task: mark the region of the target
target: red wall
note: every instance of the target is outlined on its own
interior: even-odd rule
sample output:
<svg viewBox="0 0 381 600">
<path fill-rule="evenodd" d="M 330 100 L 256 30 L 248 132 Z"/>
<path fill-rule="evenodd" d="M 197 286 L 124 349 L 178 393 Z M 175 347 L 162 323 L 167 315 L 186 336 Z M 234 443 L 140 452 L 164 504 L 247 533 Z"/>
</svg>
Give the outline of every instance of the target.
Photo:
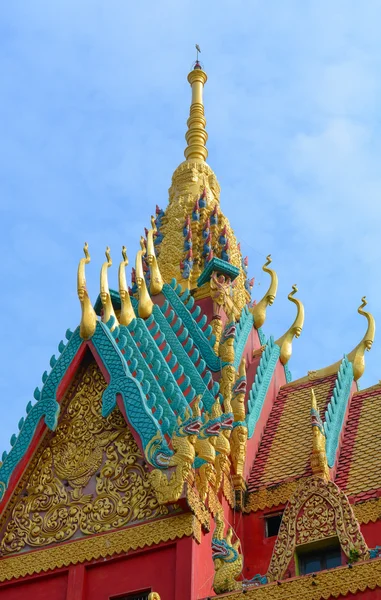
<svg viewBox="0 0 381 600">
<path fill-rule="evenodd" d="M 19 580 L 13 583 L 4 584 L 0 588 L 0 600 L 19 600 L 23 599 L 40 600 L 67 600 L 68 572 L 55 575 L 51 575 L 43 577 L 39 577 L 22 582 Z"/>
<path fill-rule="evenodd" d="M 193 600 L 192 593 L 192 538 L 184 538 L 177 542 L 162 545 L 153 549 L 147 549 L 119 557 L 105 559 L 85 565 L 78 564 L 56 572 L 39 575 L 0 584 L 0 600 L 24 600 L 28 598 L 35 600 L 105 600 L 136 591 L 155 591 L 161 595 L 162 600 L 188 599 Z"/>
</svg>

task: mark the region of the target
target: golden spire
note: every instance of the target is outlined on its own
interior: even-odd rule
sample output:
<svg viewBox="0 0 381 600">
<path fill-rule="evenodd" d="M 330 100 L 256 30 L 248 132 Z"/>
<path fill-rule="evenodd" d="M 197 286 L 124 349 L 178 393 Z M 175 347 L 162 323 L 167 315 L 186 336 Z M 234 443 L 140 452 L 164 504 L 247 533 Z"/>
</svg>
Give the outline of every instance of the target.
<svg viewBox="0 0 381 600">
<path fill-rule="evenodd" d="M 139 298 L 138 303 L 138 313 L 140 318 L 146 319 L 152 314 L 153 304 L 147 289 L 146 282 L 144 277 L 143 262 L 143 257 L 146 253 L 145 245 L 145 241 L 143 237 L 141 237 L 140 242 L 141 246 L 141 250 L 138 251 L 136 257 L 136 263 L 135 267 L 136 273 L 136 283 L 138 287 L 138 294 Z"/>
<path fill-rule="evenodd" d="M 205 146 L 208 136 L 205 128 L 206 124 L 206 120 L 204 116 L 203 93 L 203 87 L 207 80 L 207 75 L 202 69 L 200 64 L 197 59 L 193 70 L 188 74 L 188 80 L 192 88 L 192 100 L 190 110 L 190 115 L 187 122 L 188 130 L 185 136 L 187 144 L 184 154 L 187 161 L 204 162 L 208 156 L 208 152 Z"/>
<path fill-rule="evenodd" d="M 268 268 L 268 265 L 272 262 L 271 255 L 266 256 L 266 263 L 263 265 L 262 270 L 267 273 L 271 276 L 271 280 L 270 285 L 266 293 L 262 299 L 251 309 L 254 319 L 254 325 L 256 329 L 258 329 L 263 326 L 266 318 L 266 312 L 267 306 L 271 306 L 275 299 L 277 291 L 278 285 L 278 278 L 276 272 L 272 269 Z"/>
<path fill-rule="evenodd" d="M 88 250 L 87 241 L 84 246 L 84 251 L 85 257 L 80 260 L 78 268 L 77 281 L 77 291 L 81 306 L 82 313 L 80 325 L 80 337 L 83 339 L 87 339 L 91 338 L 95 331 L 97 319 L 95 312 L 89 297 L 86 284 L 85 269 L 85 265 L 89 263 L 91 259 Z"/>
<path fill-rule="evenodd" d="M 292 290 L 288 296 L 289 300 L 296 304 L 297 308 L 297 315 L 292 325 L 284 335 L 275 342 L 280 348 L 280 360 L 283 365 L 287 364 L 292 354 L 292 341 L 294 337 L 298 338 L 302 332 L 304 321 L 304 306 L 298 298 L 293 297 L 298 290 L 296 285 L 292 285 Z"/>
<path fill-rule="evenodd" d="M 369 351 L 371 349 L 375 335 L 375 320 L 372 314 L 363 310 L 367 303 L 365 295 L 362 299 L 362 303 L 358 309 L 358 314 L 365 316 L 368 322 L 368 327 L 361 341 L 357 345 L 347 356 L 348 361 L 352 363 L 354 379 L 356 381 L 363 375 L 365 368 L 365 351 Z M 310 373 L 305 377 L 298 380 L 297 382 L 325 377 L 337 373 L 340 367 L 342 360 L 340 360 L 329 366 L 318 370 L 308 372 Z"/>
<path fill-rule="evenodd" d="M 152 295 L 156 295 L 162 292 L 163 285 L 163 281 L 157 261 L 155 252 L 153 236 L 157 232 L 154 215 L 151 218 L 151 228 L 148 233 L 147 238 L 147 261 L 150 267 L 150 291 Z"/>
<path fill-rule="evenodd" d="M 122 248 L 122 255 L 123 259 L 120 264 L 119 269 L 119 291 L 121 302 L 121 309 L 119 319 L 120 324 L 127 326 L 136 318 L 130 297 L 126 280 L 125 268 L 128 264 L 128 260 L 125 245 Z"/>
<path fill-rule="evenodd" d="M 330 475 L 326 453 L 326 439 L 323 424 L 319 413 L 315 393 L 313 388 L 311 388 L 311 410 L 312 440 L 312 450 L 310 460 L 313 474 L 322 477 L 327 480 L 329 479 Z"/>
<path fill-rule="evenodd" d="M 100 280 L 100 296 L 103 308 L 103 312 L 102 321 L 108 323 L 110 317 L 114 317 L 115 321 L 111 329 L 112 332 L 118 324 L 118 321 L 115 314 L 109 290 L 108 279 L 108 269 L 112 264 L 110 253 L 110 249 L 111 248 L 107 247 L 105 252 L 106 260 L 103 264 L 101 269 Z"/>
</svg>

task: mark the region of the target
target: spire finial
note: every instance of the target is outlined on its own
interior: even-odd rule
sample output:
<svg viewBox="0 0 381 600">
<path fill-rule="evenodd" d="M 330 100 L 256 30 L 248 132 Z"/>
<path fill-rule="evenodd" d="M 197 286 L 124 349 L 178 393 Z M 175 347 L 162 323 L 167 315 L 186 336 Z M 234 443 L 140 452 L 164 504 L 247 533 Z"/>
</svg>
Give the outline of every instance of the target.
<svg viewBox="0 0 381 600">
<path fill-rule="evenodd" d="M 110 320 L 110 316 L 114 318 L 114 322 L 111 328 L 112 331 L 118 324 L 118 322 L 114 310 L 109 289 L 108 280 L 108 268 L 112 266 L 112 262 L 110 253 L 110 249 L 108 245 L 105 252 L 106 260 L 103 264 L 101 269 L 100 282 L 100 296 L 103 308 L 103 312 L 102 321 L 106 323 Z"/>
<path fill-rule="evenodd" d="M 322 421 L 318 408 L 315 393 L 313 388 L 311 388 L 311 411 L 312 441 L 312 450 L 310 460 L 313 474 L 321 477 L 327 480 L 330 478 L 330 474 L 326 454 L 326 438 Z"/>
<path fill-rule="evenodd" d="M 187 122 L 188 130 L 185 137 L 187 144 L 184 154 L 187 161 L 191 161 L 202 162 L 206 160 L 208 152 L 205 146 L 208 136 L 205 128 L 206 124 L 206 120 L 204 116 L 203 93 L 203 87 L 207 80 L 207 76 L 198 60 L 198 56 L 201 51 L 197 43 L 196 46 L 197 57 L 193 69 L 188 76 L 188 80 L 192 88 L 192 98 L 190 110 L 190 115 Z"/>
<path fill-rule="evenodd" d="M 80 337 L 83 339 L 87 339 L 91 338 L 95 331 L 96 325 L 96 315 L 88 294 L 85 273 L 85 265 L 89 263 L 91 259 L 89 254 L 87 241 L 84 246 L 84 252 L 85 258 L 80 259 L 77 278 L 77 287 L 78 297 L 80 301 L 82 312 L 80 327 Z"/>
</svg>

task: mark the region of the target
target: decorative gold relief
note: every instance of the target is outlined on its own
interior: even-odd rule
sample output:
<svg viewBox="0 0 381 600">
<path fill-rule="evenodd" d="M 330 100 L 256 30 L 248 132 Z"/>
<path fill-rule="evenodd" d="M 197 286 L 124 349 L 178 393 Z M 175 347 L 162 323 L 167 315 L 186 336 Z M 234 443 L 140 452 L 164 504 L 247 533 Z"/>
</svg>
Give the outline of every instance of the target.
<svg viewBox="0 0 381 600">
<path fill-rule="evenodd" d="M 368 589 L 373 591 L 372 597 L 376 598 L 381 587 L 381 559 L 376 559 L 371 561 L 354 564 L 350 570 L 347 566 L 282 581 L 281 586 L 276 582 L 251 588 L 231 597 L 237 600 L 315 600 L 343 597 L 350 593 L 352 597 L 358 592 L 363 592 Z"/>
<path fill-rule="evenodd" d="M 8 554 L 29 547 L 38 547 L 71 539 L 76 534 L 93 534 L 124 526 L 138 521 L 151 519 L 169 513 L 169 508 L 159 506 L 143 465 L 143 458 L 121 413 L 116 408 L 107 419 L 101 416 L 101 395 L 107 385 L 97 366 L 92 363 L 87 368 L 58 426 L 29 475 L 25 489 L 18 498 L 11 512 L 9 520 L 1 537 L 1 553 Z"/>
<path fill-rule="evenodd" d="M 0 581 L 4 581 L 68 566 L 69 565 L 120 554 L 187 536 L 193 536 L 199 543 L 201 539 L 201 526 L 197 519 L 191 514 L 187 513 L 150 522 L 108 533 L 85 538 L 34 552 L 25 552 L 15 556 L 9 556 L 0 560 Z"/>
<path fill-rule="evenodd" d="M 333 482 L 324 480 L 316 475 L 302 481 L 287 505 L 282 517 L 282 521 L 274 548 L 267 575 L 268 581 L 281 580 L 293 556 L 297 542 L 304 543 L 337 535 L 344 553 L 349 557 L 351 551 L 356 550 L 360 559 L 364 560 L 369 558 L 369 552 L 352 509 L 346 496 Z"/>
<path fill-rule="evenodd" d="M 331 537 L 336 535 L 335 520 L 335 512 L 333 508 L 322 496 L 315 494 L 308 499 L 305 503 L 302 510 L 297 517 L 296 526 L 296 544 L 302 544 L 311 542 L 325 538 Z"/>
</svg>

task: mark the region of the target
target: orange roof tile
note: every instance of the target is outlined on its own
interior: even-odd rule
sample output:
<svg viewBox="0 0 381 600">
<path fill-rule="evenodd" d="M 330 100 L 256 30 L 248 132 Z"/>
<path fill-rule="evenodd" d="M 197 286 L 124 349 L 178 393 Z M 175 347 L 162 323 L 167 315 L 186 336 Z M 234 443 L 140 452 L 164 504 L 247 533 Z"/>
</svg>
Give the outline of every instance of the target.
<svg viewBox="0 0 381 600">
<path fill-rule="evenodd" d="M 254 491 L 259 488 L 274 485 L 288 479 L 293 479 L 311 472 L 309 460 L 312 444 L 310 420 L 311 398 L 310 389 L 313 387 L 322 416 L 332 395 L 337 375 L 331 375 L 321 379 L 294 385 L 288 385 L 281 388 L 275 401 L 270 415 L 253 465 L 248 484 L 248 491 Z"/>
</svg>

